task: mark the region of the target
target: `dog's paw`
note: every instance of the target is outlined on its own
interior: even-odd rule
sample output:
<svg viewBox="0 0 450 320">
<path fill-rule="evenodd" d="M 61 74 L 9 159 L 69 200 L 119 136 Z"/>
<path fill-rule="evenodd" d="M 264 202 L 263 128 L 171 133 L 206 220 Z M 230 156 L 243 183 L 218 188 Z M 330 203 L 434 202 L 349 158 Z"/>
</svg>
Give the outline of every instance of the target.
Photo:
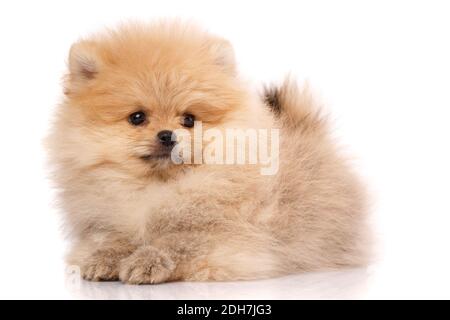
<svg viewBox="0 0 450 320">
<path fill-rule="evenodd" d="M 131 256 L 121 261 L 120 266 L 119 277 L 122 282 L 133 284 L 154 284 L 167 281 L 175 269 L 175 264 L 169 256 L 156 248 L 149 246 L 138 248 Z"/>
<path fill-rule="evenodd" d="M 81 273 L 82 277 L 86 280 L 93 281 L 115 281 L 119 280 L 119 266 L 120 260 L 124 258 L 123 252 L 118 252 L 113 249 L 105 249 L 103 250 L 98 250 L 93 254 L 85 261 L 81 267 Z"/>
</svg>

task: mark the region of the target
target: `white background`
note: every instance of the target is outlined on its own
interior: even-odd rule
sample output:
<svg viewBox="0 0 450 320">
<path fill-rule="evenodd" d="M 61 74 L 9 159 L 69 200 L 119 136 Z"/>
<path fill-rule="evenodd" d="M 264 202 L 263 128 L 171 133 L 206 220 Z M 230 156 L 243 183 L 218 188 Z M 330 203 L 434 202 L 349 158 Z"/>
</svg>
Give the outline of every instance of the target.
<svg viewBox="0 0 450 320">
<path fill-rule="evenodd" d="M 243 1 L 40 1 L 0 1 L 0 196 L 0 298 L 287 298 L 450 298 L 450 207 L 449 203 L 450 159 L 450 7 L 443 1 Z M 66 276 L 62 258 L 66 244 L 61 233 L 58 212 L 52 203 L 54 194 L 46 178 L 45 155 L 41 142 L 47 131 L 52 112 L 61 96 L 60 81 L 70 45 L 80 36 L 131 18 L 146 20 L 169 16 L 186 17 L 231 40 L 234 45 L 242 74 L 256 85 L 281 79 L 289 70 L 301 80 L 307 79 L 332 115 L 338 135 L 369 185 L 373 201 L 372 219 L 378 242 L 376 262 L 367 269 L 291 276 L 279 279 L 232 283 L 178 283 L 138 287 L 112 283 L 86 283 Z"/>
</svg>

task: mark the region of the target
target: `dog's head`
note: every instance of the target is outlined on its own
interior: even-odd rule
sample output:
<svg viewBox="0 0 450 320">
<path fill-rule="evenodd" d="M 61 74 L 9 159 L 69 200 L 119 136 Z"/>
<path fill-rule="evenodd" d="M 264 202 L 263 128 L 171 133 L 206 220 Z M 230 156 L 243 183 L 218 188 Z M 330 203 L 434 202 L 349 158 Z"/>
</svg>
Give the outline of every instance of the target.
<svg viewBox="0 0 450 320">
<path fill-rule="evenodd" d="M 180 129 L 191 131 L 200 120 L 203 127 L 224 127 L 239 117 L 240 108 L 246 98 L 236 79 L 233 49 L 227 41 L 204 32 L 191 25 L 161 23 L 154 26 L 128 25 L 75 43 L 70 50 L 68 74 L 65 81 L 65 101 L 60 108 L 57 121 L 58 130 L 65 132 L 60 138 L 69 140 L 62 143 L 64 149 L 86 165 L 105 163 L 122 166 L 141 175 L 164 171 L 177 170 L 178 164 L 174 164 L 171 158 L 171 150 L 177 142 L 176 132 Z"/>
</svg>

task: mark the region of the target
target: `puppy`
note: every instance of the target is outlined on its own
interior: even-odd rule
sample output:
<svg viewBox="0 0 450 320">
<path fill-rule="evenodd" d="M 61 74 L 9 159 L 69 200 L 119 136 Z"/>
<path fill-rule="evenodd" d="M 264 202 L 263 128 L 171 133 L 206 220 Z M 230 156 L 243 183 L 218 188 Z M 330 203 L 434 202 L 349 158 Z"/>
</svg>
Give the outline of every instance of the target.
<svg viewBox="0 0 450 320">
<path fill-rule="evenodd" d="M 329 136 L 327 124 L 308 92 L 289 80 L 279 87 L 267 88 L 262 97 L 248 89 L 238 78 L 232 46 L 225 40 L 186 23 L 165 22 L 148 25 L 129 24 L 79 41 L 71 47 L 63 100 L 57 111 L 48 141 L 50 159 L 68 234 L 73 242 L 66 262 L 80 267 L 82 276 L 89 281 L 118 280 L 133 284 L 147 284 L 171 281 L 216 281 L 265 278 L 306 271 L 361 265 L 366 262 L 365 220 L 366 212 L 363 188 Z M 219 136 L 230 129 L 260 133 L 272 147 L 276 164 L 269 173 L 260 153 L 256 162 L 194 161 L 195 155 L 219 159 L 220 153 L 234 153 L 233 149 L 220 144 Z M 180 138 L 194 133 L 201 126 L 202 132 L 214 132 L 215 139 L 184 140 Z M 245 146 L 242 156 L 250 158 L 250 153 L 263 147 Z M 177 157 L 173 150 L 180 146 L 186 147 Z"/>
</svg>

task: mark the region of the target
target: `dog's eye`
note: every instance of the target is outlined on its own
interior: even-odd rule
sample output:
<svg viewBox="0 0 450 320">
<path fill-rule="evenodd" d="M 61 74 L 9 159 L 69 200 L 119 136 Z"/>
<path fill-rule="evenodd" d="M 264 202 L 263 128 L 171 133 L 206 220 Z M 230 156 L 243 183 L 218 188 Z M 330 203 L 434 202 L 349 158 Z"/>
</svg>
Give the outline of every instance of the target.
<svg viewBox="0 0 450 320">
<path fill-rule="evenodd" d="M 132 125 L 136 126 L 140 125 L 144 123 L 146 119 L 146 115 L 144 112 L 140 111 L 137 112 L 131 113 L 129 117 L 129 121 Z"/>
<path fill-rule="evenodd" d="M 183 116 L 183 120 L 182 125 L 185 127 L 192 128 L 194 125 L 195 120 L 195 116 L 191 114 L 186 114 Z"/>
</svg>

